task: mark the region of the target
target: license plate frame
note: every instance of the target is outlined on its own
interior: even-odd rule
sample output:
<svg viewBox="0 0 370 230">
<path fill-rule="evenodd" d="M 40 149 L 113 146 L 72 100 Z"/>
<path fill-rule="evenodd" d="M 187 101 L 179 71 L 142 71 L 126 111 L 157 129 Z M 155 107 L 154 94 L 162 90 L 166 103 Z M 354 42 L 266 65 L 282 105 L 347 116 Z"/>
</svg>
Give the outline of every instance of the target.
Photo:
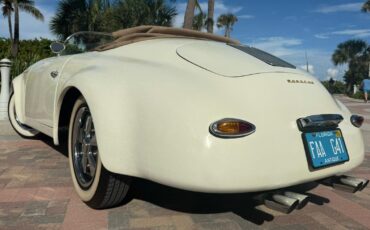
<svg viewBox="0 0 370 230">
<path fill-rule="evenodd" d="M 335 129 L 333 130 L 327 130 L 303 132 L 302 137 L 307 157 L 310 167 L 314 169 L 320 169 L 333 166 L 347 162 L 350 160 L 349 155 L 341 129 Z M 333 145 L 331 140 L 335 140 L 334 141 Z"/>
</svg>

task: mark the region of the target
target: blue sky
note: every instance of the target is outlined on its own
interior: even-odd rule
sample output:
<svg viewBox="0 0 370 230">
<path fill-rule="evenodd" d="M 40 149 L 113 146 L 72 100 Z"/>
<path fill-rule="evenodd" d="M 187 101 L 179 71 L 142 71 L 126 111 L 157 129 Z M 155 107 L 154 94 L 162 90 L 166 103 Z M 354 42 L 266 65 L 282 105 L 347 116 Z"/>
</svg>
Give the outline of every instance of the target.
<svg viewBox="0 0 370 230">
<path fill-rule="evenodd" d="M 359 11 L 364 0 L 246 0 L 216 0 L 216 16 L 230 11 L 239 17 L 239 22 L 235 25 L 232 36 L 243 43 L 257 47 L 272 53 L 300 67 L 305 68 L 305 53 L 307 52 L 310 70 L 319 78 L 323 80 L 331 77 L 340 80 L 346 68 L 346 66 L 334 67 L 331 61 L 331 55 L 339 43 L 350 39 L 363 39 L 369 42 L 370 34 L 370 15 Z M 57 4 L 57 0 L 35 0 L 36 4 L 44 14 L 47 20 L 43 23 L 36 21 L 29 16 L 21 14 L 21 38 L 27 38 L 43 37 L 54 38 L 49 31 L 48 23 L 53 15 Z M 185 0 L 177 0 L 176 4 L 179 14 L 174 22 L 175 26 L 181 26 L 183 19 L 183 14 L 186 5 Z M 8 32 L 5 20 L 1 17 L 0 26 L 4 29 L 0 29 L 0 36 L 8 37 Z M 201 0 L 202 6 L 206 11 L 207 0 Z M 220 35 L 224 31 L 216 30 Z"/>
</svg>

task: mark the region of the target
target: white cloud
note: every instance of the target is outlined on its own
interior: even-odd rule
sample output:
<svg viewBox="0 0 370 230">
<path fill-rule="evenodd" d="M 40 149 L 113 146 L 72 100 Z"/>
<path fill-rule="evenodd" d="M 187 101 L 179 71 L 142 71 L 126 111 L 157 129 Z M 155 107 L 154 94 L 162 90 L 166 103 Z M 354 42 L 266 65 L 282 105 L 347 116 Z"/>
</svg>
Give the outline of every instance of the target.
<svg viewBox="0 0 370 230">
<path fill-rule="evenodd" d="M 265 38 L 259 38 L 254 41 L 245 43 L 257 48 L 261 49 L 281 58 L 295 65 L 300 69 L 307 70 L 306 64 L 308 61 L 309 72 L 316 75 L 320 80 L 325 80 L 327 75 L 327 69 L 330 68 L 334 68 L 334 67 L 331 61 L 331 52 L 326 51 L 318 49 L 306 49 L 303 40 L 295 38 L 285 37 L 269 37 Z M 307 59 L 305 58 L 307 53 Z"/>
<path fill-rule="evenodd" d="M 218 1 L 216 0 L 215 3 L 215 15 L 219 15 L 223 13 L 231 13 L 235 14 L 239 12 L 244 8 L 240 6 L 234 6 L 226 5 L 222 2 L 224 1 Z M 203 1 L 205 2 L 200 2 L 200 5 L 203 11 L 207 12 L 208 6 L 208 1 Z"/>
<path fill-rule="evenodd" d="M 359 2 L 355 3 L 352 3 L 335 5 L 327 6 L 322 6 L 315 10 L 314 12 L 321 13 L 325 13 L 325 14 L 329 13 L 344 12 L 358 12 L 360 11 L 363 4 L 363 2 Z"/>
<path fill-rule="evenodd" d="M 280 57 L 289 56 L 296 54 L 301 51 L 294 48 L 294 46 L 302 45 L 302 40 L 294 38 L 274 37 L 270 37 L 268 38 L 261 38 L 256 41 L 250 43 L 250 45 L 260 49 L 265 50 L 272 53 L 273 54 Z"/>
<path fill-rule="evenodd" d="M 336 68 L 329 68 L 327 71 L 327 78 L 328 80 L 332 78 L 332 79 L 336 80 L 334 79 L 337 79 L 339 72 L 340 71 Z"/>
<path fill-rule="evenodd" d="M 307 65 L 303 65 L 299 66 L 302 70 L 307 71 L 307 69 L 310 74 L 315 74 L 315 70 L 314 66 L 309 64 L 310 65 L 305 64 Z"/>
<path fill-rule="evenodd" d="M 329 37 L 329 35 L 325 34 L 318 34 L 314 35 L 316 38 L 321 39 L 328 39 Z"/>
<path fill-rule="evenodd" d="M 357 37 L 366 37 L 370 36 L 370 29 L 347 29 L 349 30 L 345 30 L 332 32 L 333 35 L 347 35 Z"/>
<path fill-rule="evenodd" d="M 240 16 L 236 16 L 240 19 L 252 19 L 256 17 L 252 15 L 238 15 Z"/>
<path fill-rule="evenodd" d="M 335 31 L 326 33 L 316 34 L 315 37 L 321 39 L 327 39 L 331 37 L 332 36 L 348 36 L 357 38 L 361 38 L 370 37 L 370 29 L 344 29 L 346 30 Z"/>
</svg>

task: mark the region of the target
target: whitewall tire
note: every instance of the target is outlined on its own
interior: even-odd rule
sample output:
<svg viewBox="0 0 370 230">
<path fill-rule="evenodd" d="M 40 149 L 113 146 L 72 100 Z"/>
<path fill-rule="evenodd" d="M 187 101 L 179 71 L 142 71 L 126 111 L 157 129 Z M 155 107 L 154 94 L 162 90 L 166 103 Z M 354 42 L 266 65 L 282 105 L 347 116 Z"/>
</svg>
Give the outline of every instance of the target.
<svg viewBox="0 0 370 230">
<path fill-rule="evenodd" d="M 112 173 L 106 170 L 101 162 L 92 115 L 84 98 L 80 97 L 75 103 L 73 109 L 69 126 L 68 142 L 69 160 L 70 168 L 74 187 L 80 198 L 89 206 L 96 209 L 110 208 L 118 205 L 123 201 L 127 194 L 129 189 L 131 178 L 129 177 Z"/>
</svg>

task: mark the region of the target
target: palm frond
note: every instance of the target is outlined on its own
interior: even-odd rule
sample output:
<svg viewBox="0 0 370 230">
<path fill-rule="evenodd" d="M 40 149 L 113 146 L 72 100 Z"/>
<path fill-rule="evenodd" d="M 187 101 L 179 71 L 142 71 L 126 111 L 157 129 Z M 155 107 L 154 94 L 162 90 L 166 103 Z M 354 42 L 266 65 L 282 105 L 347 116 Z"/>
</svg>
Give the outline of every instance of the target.
<svg viewBox="0 0 370 230">
<path fill-rule="evenodd" d="M 32 15 L 33 16 L 37 19 L 41 21 L 44 21 L 44 16 L 39 9 L 38 9 L 32 5 L 21 2 L 19 2 L 19 6 L 20 10 L 21 10 Z"/>
<path fill-rule="evenodd" d="M 193 19 L 193 29 L 196 30 L 200 31 L 204 28 L 205 28 L 206 25 L 207 15 L 202 13 L 198 13 L 200 14 L 195 15 Z"/>
<path fill-rule="evenodd" d="M 369 47 L 367 43 L 365 41 L 361 40 L 349 40 L 347 41 L 339 44 L 334 52 L 332 56 L 332 60 L 335 65 L 340 65 L 352 62 L 353 60 L 357 60 L 365 58 L 368 58 L 369 51 Z"/>
<path fill-rule="evenodd" d="M 203 11 L 199 2 L 199 0 L 196 0 L 195 2 L 196 6 L 195 4 L 197 10 L 199 10 L 202 15 L 203 13 Z"/>
<path fill-rule="evenodd" d="M 8 17 L 14 10 L 13 6 L 12 5 L 11 0 L 1 0 L 0 3 L 2 6 L 2 13 L 4 17 Z"/>
</svg>

